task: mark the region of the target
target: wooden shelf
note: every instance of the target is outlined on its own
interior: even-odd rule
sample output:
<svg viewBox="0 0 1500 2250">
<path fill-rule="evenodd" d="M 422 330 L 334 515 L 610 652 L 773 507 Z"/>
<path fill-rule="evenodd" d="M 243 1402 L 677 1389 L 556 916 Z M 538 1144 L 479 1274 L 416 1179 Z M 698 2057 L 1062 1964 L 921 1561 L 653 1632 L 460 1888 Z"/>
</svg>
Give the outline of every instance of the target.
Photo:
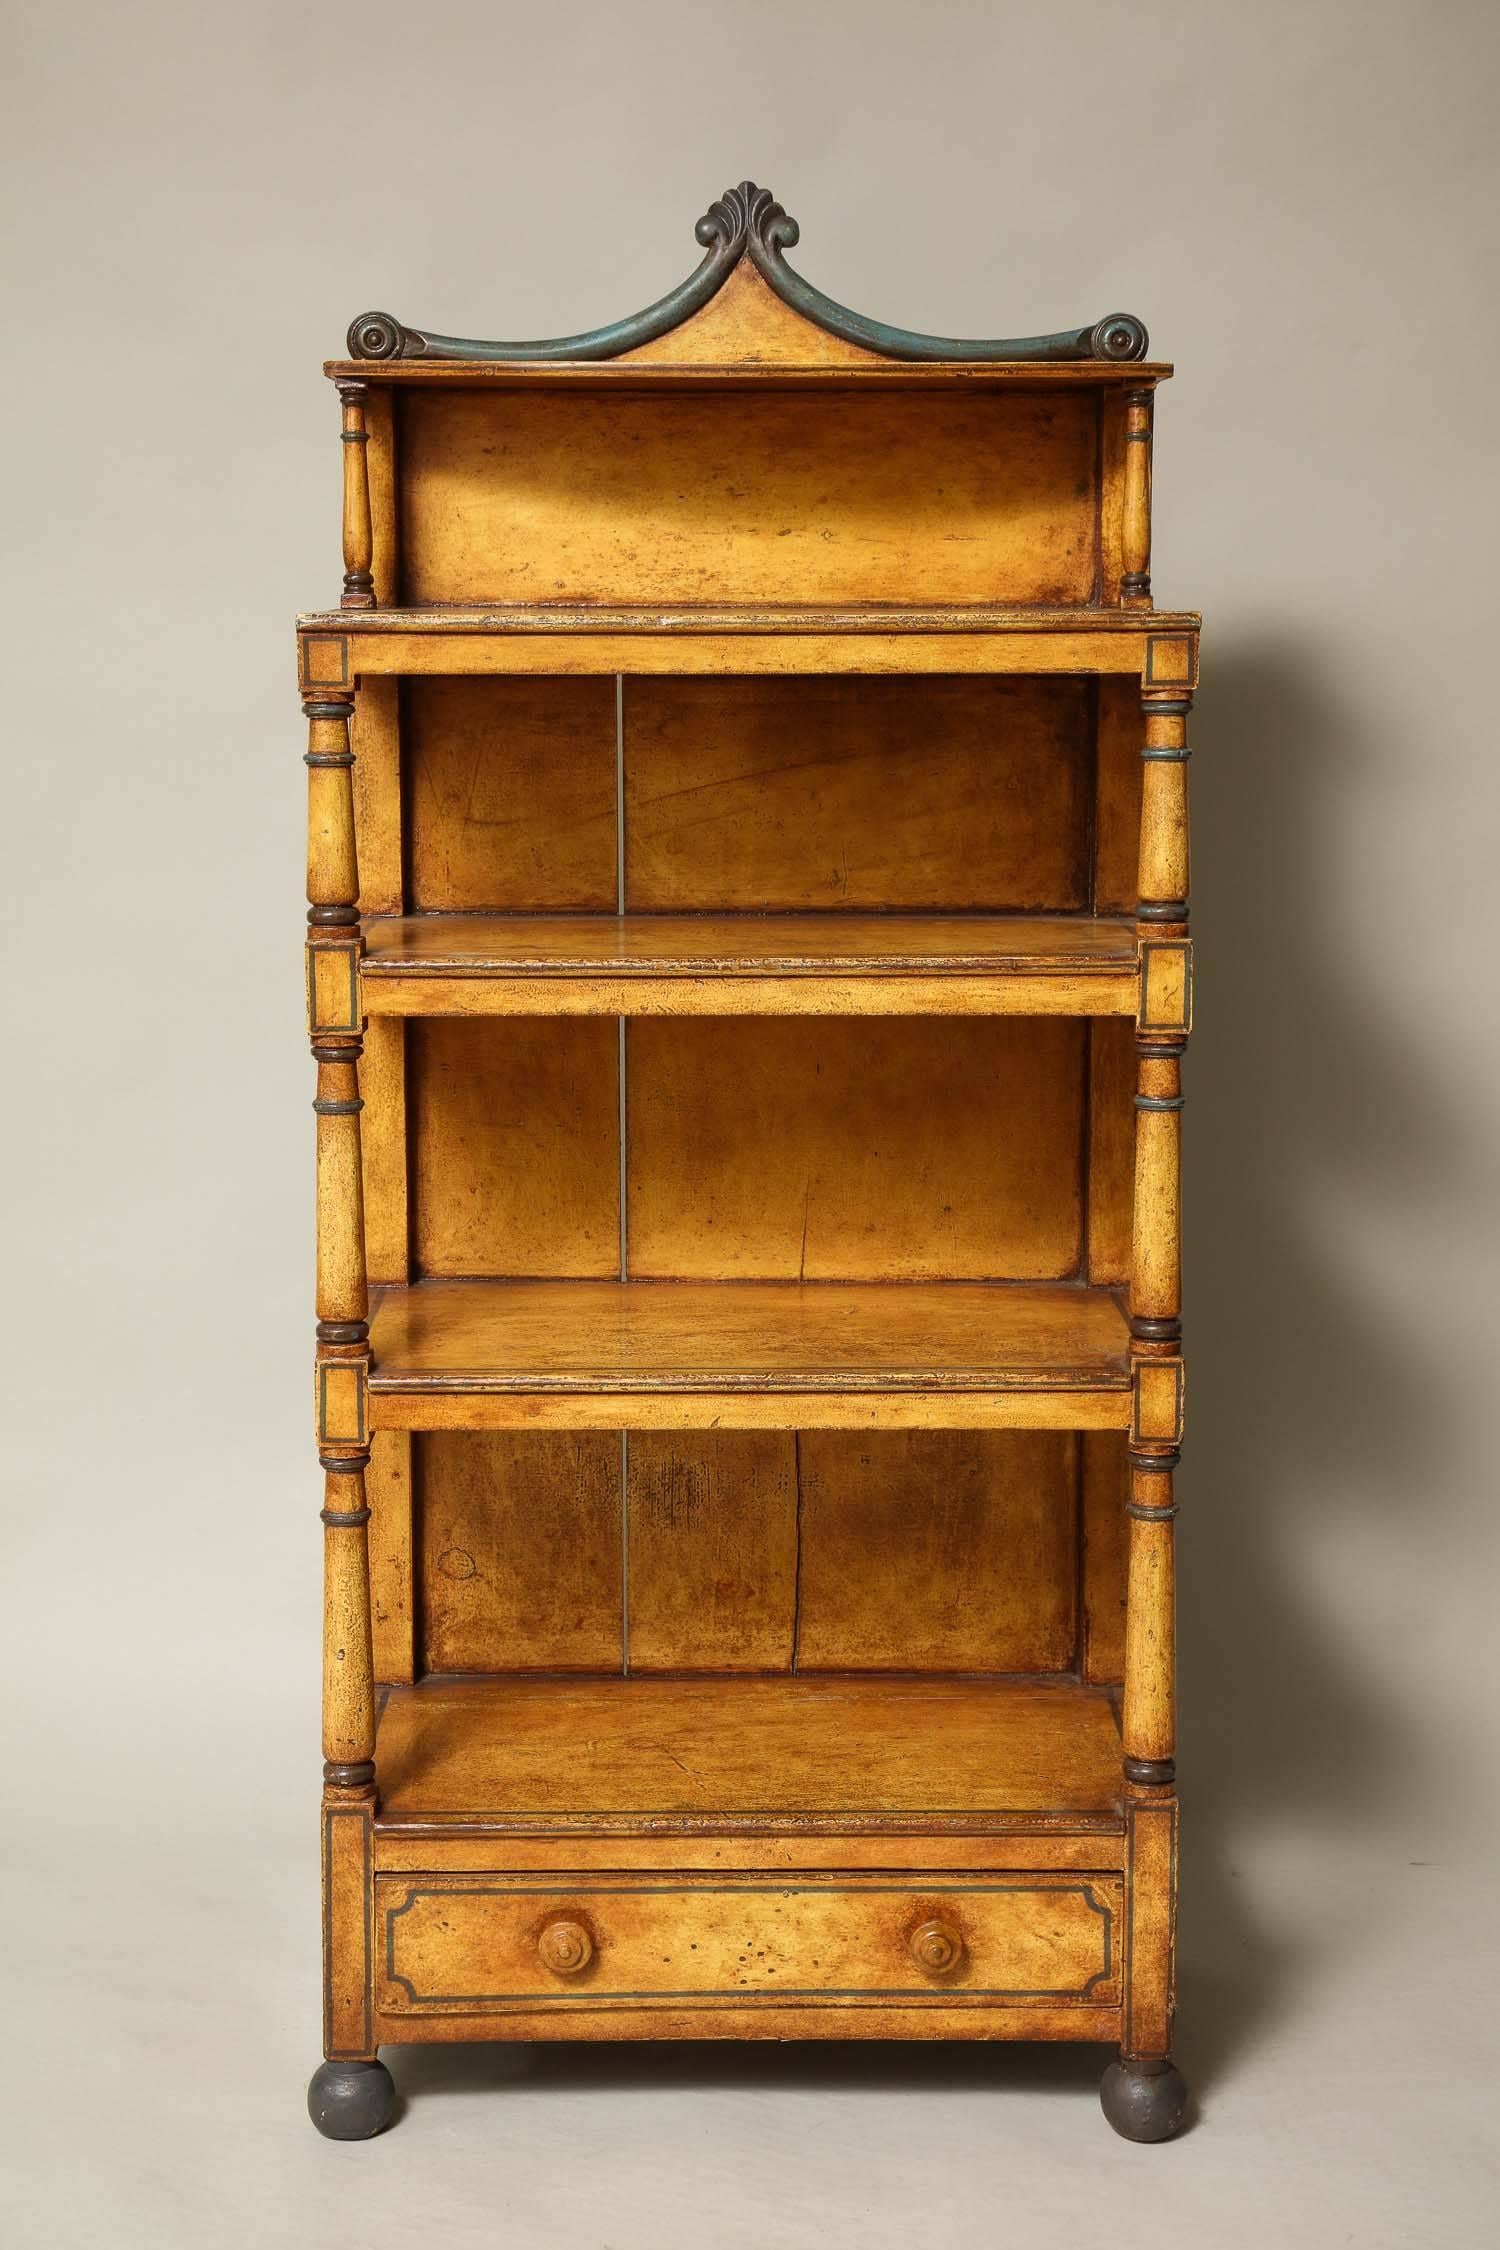
<svg viewBox="0 0 1500 2250">
<path fill-rule="evenodd" d="M 1135 1015 L 1139 999 L 1136 927 L 1129 920 L 1066 916 L 822 915 L 545 916 L 430 915 L 367 922 L 361 974 L 364 1009 L 371 1016 L 551 1015 L 920 1014 Z"/>
<path fill-rule="evenodd" d="M 608 391 L 709 387 L 756 391 L 767 387 L 825 390 L 966 389 L 1132 388 L 1171 379 L 1173 364 L 1159 361 L 953 360 L 893 364 L 875 359 L 847 364 L 734 365 L 644 361 L 640 359 L 525 361 L 424 358 L 396 360 L 330 360 L 323 363 L 325 377 L 407 387 L 471 387 L 597 389 Z"/>
<path fill-rule="evenodd" d="M 375 1428 L 1021 1428 L 1124 1429 L 1130 1414 L 1128 1328 L 1113 1293 L 1074 1285 L 720 1282 L 426 1281 L 379 1292 L 371 1327 L 370 1421 Z"/>
<path fill-rule="evenodd" d="M 349 692 L 360 677 L 523 673 L 729 676 L 842 673 L 1148 675 L 1160 687 L 1195 677 L 1199 615 L 1114 606 L 796 606 L 758 603 L 734 607 L 535 604 L 353 609 L 306 613 L 299 617 L 299 677 L 304 694 Z"/>
<path fill-rule="evenodd" d="M 561 604 L 434 604 L 300 613 L 297 622 L 299 633 L 341 632 L 365 639 L 407 635 L 721 634 L 877 636 L 976 633 L 1023 635 L 1057 633 L 1133 637 L 1145 631 L 1162 634 L 1194 634 L 1202 627 L 1200 614 L 1124 608 L 1118 605 L 884 605 L 872 602 L 846 608 L 808 604 L 675 605 Z"/>
<path fill-rule="evenodd" d="M 381 1831 L 443 1833 L 461 1829 L 625 1832 L 841 1829 L 1120 1832 L 1121 1740 L 1110 1694 L 1065 1680 L 960 1679 L 891 1675 L 435 1678 L 387 1691 L 376 1749 Z"/>
</svg>

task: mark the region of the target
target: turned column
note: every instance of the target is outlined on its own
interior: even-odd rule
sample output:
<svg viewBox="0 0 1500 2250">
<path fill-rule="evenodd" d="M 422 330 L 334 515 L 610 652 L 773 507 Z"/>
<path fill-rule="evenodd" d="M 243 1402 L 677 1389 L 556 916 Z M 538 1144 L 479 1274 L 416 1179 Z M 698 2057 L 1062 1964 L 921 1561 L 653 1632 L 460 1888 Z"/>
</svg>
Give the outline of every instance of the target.
<svg viewBox="0 0 1500 2250">
<path fill-rule="evenodd" d="M 360 379 L 342 380 L 337 386 L 342 408 L 343 482 L 343 550 L 344 574 L 341 607 L 366 608 L 375 606 L 373 575 L 373 535 L 368 466 L 368 435 L 365 412 L 368 385 Z"/>
<path fill-rule="evenodd" d="M 1128 1574 L 1122 1727 L 1125 1775 L 1142 1788 L 1169 1789 L 1175 1780 L 1175 1644 L 1174 1489 L 1182 1415 L 1180 1138 L 1183 1101 L 1180 1065 L 1190 1021 L 1190 957 L 1188 943 L 1187 719 L 1192 696 L 1178 685 L 1168 692 L 1145 690 L 1138 926 L 1142 979 L 1136 1053 L 1134 1226 L 1128 1305 L 1136 1404 L 1129 1452 Z"/>
<path fill-rule="evenodd" d="M 1187 722 L 1196 649 L 1174 637 L 1148 643 L 1138 897 L 1140 988 L 1136 1049 L 1134 1230 L 1129 1298 L 1133 1397 L 1129 1444 L 1128 1551 L 1122 1723 L 1126 1835 L 1126 1906 L 1120 2058 L 1106 2071 L 1100 2092 L 1105 2114 L 1118 2132 L 1137 2142 L 1166 2139 L 1182 2127 L 1187 2092 L 1170 2056 L 1175 1998 L 1174 1944 L 1178 1811 L 1175 1787 L 1175 1473 L 1183 1419 L 1180 1254 L 1181 1061 L 1191 1020 L 1191 974 L 1188 938 Z M 1150 492 L 1144 446 L 1138 445 L 1141 491 Z M 1157 663 L 1171 678 L 1157 685 Z"/>
<path fill-rule="evenodd" d="M 335 1797 L 368 1794 L 374 1779 L 374 1699 L 364 1471 L 370 1456 L 367 1419 L 368 1303 L 364 1238 L 358 1071 L 363 1022 L 359 998 L 359 893 L 350 738 L 352 698 L 325 697 L 303 704 L 308 723 L 308 997 L 312 1052 L 316 1063 L 317 1241 L 316 1252 L 317 1422 L 320 1462 L 325 1474 L 323 1732 L 325 1786 Z"/>
<path fill-rule="evenodd" d="M 1151 604 L 1150 560 L 1151 542 L 1151 472 L 1154 390 L 1142 387 L 1125 392 L 1125 447 L 1122 545 L 1121 606 L 1128 608 L 1149 608 Z"/>
</svg>

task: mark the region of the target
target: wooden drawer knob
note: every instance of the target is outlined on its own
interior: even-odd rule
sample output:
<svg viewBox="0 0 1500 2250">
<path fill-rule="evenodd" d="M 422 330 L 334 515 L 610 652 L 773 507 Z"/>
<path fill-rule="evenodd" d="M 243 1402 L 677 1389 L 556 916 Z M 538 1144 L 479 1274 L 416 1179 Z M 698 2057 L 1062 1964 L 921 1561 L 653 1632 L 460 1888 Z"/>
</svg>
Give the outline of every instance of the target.
<svg viewBox="0 0 1500 2250">
<path fill-rule="evenodd" d="M 557 1976 L 571 1976 L 579 1974 L 588 1967 L 594 1956 L 594 1945 L 590 1932 L 581 1922 L 565 1917 L 560 1917 L 546 1924 L 538 1939 L 538 1950 L 544 1966 Z"/>
<path fill-rule="evenodd" d="M 962 1935 L 948 1923 L 933 1918 L 914 1929 L 910 1939 L 910 1950 L 917 1967 L 926 1974 L 936 1976 L 952 1974 L 964 1960 L 965 1947 Z"/>
</svg>

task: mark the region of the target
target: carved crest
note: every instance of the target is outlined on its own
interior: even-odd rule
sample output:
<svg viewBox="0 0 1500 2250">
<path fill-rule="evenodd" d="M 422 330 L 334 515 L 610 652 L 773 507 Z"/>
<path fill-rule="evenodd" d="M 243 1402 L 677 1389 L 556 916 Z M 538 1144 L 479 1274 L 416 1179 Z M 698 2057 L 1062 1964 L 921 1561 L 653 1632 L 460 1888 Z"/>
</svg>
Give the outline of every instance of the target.
<svg viewBox="0 0 1500 2250">
<path fill-rule="evenodd" d="M 746 256 L 781 302 L 824 331 L 887 359 L 922 361 L 1135 361 L 1146 357 L 1148 331 L 1132 314 L 1113 314 L 1080 329 L 1022 338 L 966 339 L 923 334 L 868 319 L 825 295 L 787 264 L 784 253 L 799 243 L 799 225 L 768 190 L 746 181 L 725 190 L 696 223 L 694 233 L 706 254 L 697 269 L 675 289 L 641 312 L 607 326 L 566 337 L 524 341 L 497 341 L 456 338 L 407 327 L 382 311 L 364 314 L 351 324 L 346 342 L 351 358 L 372 361 L 424 358 L 522 363 L 608 360 L 660 338 L 704 308 Z"/>
</svg>

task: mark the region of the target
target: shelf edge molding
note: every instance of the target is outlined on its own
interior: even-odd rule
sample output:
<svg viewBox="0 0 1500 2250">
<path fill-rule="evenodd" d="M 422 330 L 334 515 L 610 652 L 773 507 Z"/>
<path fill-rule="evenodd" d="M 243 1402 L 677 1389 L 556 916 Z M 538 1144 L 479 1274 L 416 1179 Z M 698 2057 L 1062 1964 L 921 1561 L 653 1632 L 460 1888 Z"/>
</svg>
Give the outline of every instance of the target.
<svg viewBox="0 0 1500 2250">
<path fill-rule="evenodd" d="M 891 359 L 913 361 L 1139 361 L 1146 357 L 1149 341 L 1145 325 L 1133 315 L 1118 312 L 1081 328 L 1022 338 L 964 339 L 927 334 L 869 319 L 824 294 L 787 263 L 784 253 L 799 242 L 799 225 L 769 191 L 747 180 L 725 190 L 696 223 L 695 237 L 706 253 L 694 273 L 653 304 L 617 322 L 569 336 L 521 342 L 460 338 L 412 328 L 379 311 L 362 314 L 349 327 L 346 344 L 352 359 L 374 362 L 419 358 L 524 363 L 609 360 L 661 338 L 707 306 L 745 256 L 782 303 L 817 327 L 853 345 Z"/>
</svg>

